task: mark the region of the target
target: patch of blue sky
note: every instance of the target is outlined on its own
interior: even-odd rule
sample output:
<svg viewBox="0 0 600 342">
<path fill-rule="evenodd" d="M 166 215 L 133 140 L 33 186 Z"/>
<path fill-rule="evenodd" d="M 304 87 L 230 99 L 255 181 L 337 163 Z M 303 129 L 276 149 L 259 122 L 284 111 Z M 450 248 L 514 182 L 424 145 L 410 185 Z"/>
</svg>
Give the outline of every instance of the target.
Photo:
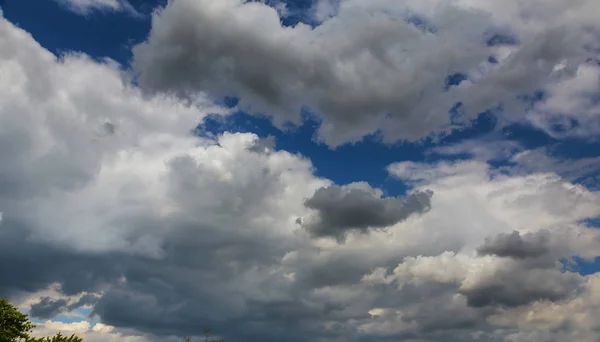
<svg viewBox="0 0 600 342">
<path fill-rule="evenodd" d="M 597 273 L 600 269 L 600 256 L 592 260 L 585 260 L 581 258 L 577 257 L 572 258 L 575 260 L 574 270 L 583 275 L 587 275 Z M 599 228 L 600 230 L 600 217 L 595 218 L 589 218 L 582 221 L 581 223 L 586 225 L 590 227 Z"/>
<path fill-rule="evenodd" d="M 452 86 L 456 86 L 468 79 L 467 75 L 463 73 L 454 73 L 452 74 L 451 74 L 446 77 L 445 86 L 445 90 L 449 90 Z"/>
<path fill-rule="evenodd" d="M 600 149 L 600 141 L 596 140 L 580 139 L 564 139 L 554 144 L 549 148 L 548 152 L 550 156 L 560 158 L 566 158 L 577 159 L 594 157 L 598 156 Z"/>
<path fill-rule="evenodd" d="M 389 145 L 382 144 L 376 134 L 367 137 L 361 142 L 343 145 L 334 150 L 314 140 L 320 122 L 306 111 L 304 116 L 305 122 L 299 127 L 281 130 L 274 127 L 267 117 L 238 112 L 228 117 L 209 117 L 201 127 L 202 134 L 218 134 L 226 131 L 245 132 L 252 132 L 263 138 L 273 135 L 276 139 L 276 148 L 302 154 L 311 159 L 318 175 L 332 180 L 339 184 L 346 184 L 358 181 L 366 181 L 373 186 L 382 188 L 386 193 L 395 195 L 405 193 L 408 187 L 395 179 L 390 179 L 385 169 L 391 163 L 403 161 L 428 162 L 432 163 L 442 160 L 452 161 L 472 159 L 473 155 L 469 152 L 450 154 L 428 153 L 434 147 L 453 145 L 469 140 L 514 142 L 519 148 L 514 148 L 507 154 L 489 158 L 488 163 L 495 168 L 502 168 L 513 165 L 510 159 L 518 152 L 543 148 L 547 149 L 551 157 L 559 159 L 571 158 L 578 159 L 597 155 L 600 145 L 591 141 L 573 139 L 569 140 L 558 140 L 527 124 L 514 124 L 498 129 L 498 121 L 493 111 L 486 111 L 464 127 L 456 130 L 440 139 L 427 139 L 417 142 L 400 142 Z M 594 190 L 593 182 L 594 173 L 587 173 L 574 181 L 585 185 Z M 222 103 L 231 107 L 237 106 L 237 98 L 224 98 Z M 533 102 L 542 98 L 543 93 L 536 93 L 529 99 Z M 369 160 L 369 163 L 360 163 L 361 160 Z"/>
<path fill-rule="evenodd" d="M 150 16 L 133 17 L 126 12 L 114 12 L 92 11 L 89 15 L 83 16 L 68 10 L 56 1 L 52 0 L 6 0 L 2 6 L 5 18 L 32 34 L 41 45 L 55 54 L 60 55 L 66 52 L 83 52 L 95 58 L 109 57 L 124 65 L 128 64 L 132 56 L 131 47 L 145 39 L 150 29 Z M 150 5 L 147 1 L 137 0 L 130 0 L 131 5 L 147 12 L 149 8 L 164 1 L 158 0 Z"/>
<path fill-rule="evenodd" d="M 437 28 L 423 17 L 415 14 L 411 14 L 407 16 L 406 21 L 411 24 L 412 24 L 419 29 L 425 32 L 432 33 L 433 33 L 437 32 Z"/>
<path fill-rule="evenodd" d="M 201 131 L 205 134 L 218 134 L 226 131 L 233 132 L 251 132 L 262 138 L 273 136 L 276 140 L 276 149 L 300 154 L 310 159 L 314 166 L 316 175 L 330 179 L 339 184 L 345 184 L 361 181 L 365 181 L 375 187 L 382 188 L 387 195 L 398 195 L 406 192 L 407 186 L 389 176 L 386 170 L 387 166 L 398 161 L 420 161 L 424 160 L 425 145 L 421 143 L 402 143 L 391 145 L 382 145 L 376 135 L 366 137 L 363 141 L 352 144 L 343 145 L 334 150 L 323 144 L 316 141 L 315 136 L 319 123 L 306 112 L 304 124 L 299 127 L 281 130 L 273 126 L 269 118 L 248 114 L 243 112 L 239 112 L 226 117 L 209 117 L 201 127 Z M 368 159 L 368 163 L 363 162 Z"/>
<path fill-rule="evenodd" d="M 91 326 L 95 325 L 98 321 L 93 317 L 91 315 L 92 309 L 90 308 L 83 307 L 75 310 L 69 313 L 60 314 L 52 318 L 51 320 L 56 322 L 69 323 L 73 323 L 78 322 L 85 321 L 89 322 Z M 35 324 L 42 325 L 48 320 L 46 319 L 42 319 L 31 317 L 31 321 Z"/>
<path fill-rule="evenodd" d="M 68 314 L 62 314 L 57 316 L 53 318 L 53 320 L 65 323 L 70 323 L 84 321 L 88 321 L 92 326 L 97 322 L 90 316 L 92 309 L 90 308 L 79 308 Z"/>
<path fill-rule="evenodd" d="M 522 123 L 514 123 L 501 129 L 502 132 L 507 139 L 518 141 L 525 149 L 535 149 L 560 142 L 556 139 L 551 137 L 544 132 L 528 124 Z"/>
<path fill-rule="evenodd" d="M 299 23 L 303 23 L 314 27 L 319 24 L 315 19 L 313 9 L 314 4 L 313 0 L 296 0 L 292 1 L 270 0 L 250 0 L 252 1 L 264 3 L 274 8 L 278 9 L 281 17 L 281 22 L 283 26 L 292 27 Z"/>
<path fill-rule="evenodd" d="M 495 33 L 485 42 L 489 46 L 510 45 L 516 45 L 519 43 L 517 39 L 513 36 L 506 34 Z"/>
<path fill-rule="evenodd" d="M 597 257 L 593 260 L 585 260 L 578 257 L 574 257 L 573 259 L 575 263 L 571 269 L 576 272 L 582 275 L 587 275 L 594 274 L 598 272 L 600 268 L 600 257 Z"/>
</svg>

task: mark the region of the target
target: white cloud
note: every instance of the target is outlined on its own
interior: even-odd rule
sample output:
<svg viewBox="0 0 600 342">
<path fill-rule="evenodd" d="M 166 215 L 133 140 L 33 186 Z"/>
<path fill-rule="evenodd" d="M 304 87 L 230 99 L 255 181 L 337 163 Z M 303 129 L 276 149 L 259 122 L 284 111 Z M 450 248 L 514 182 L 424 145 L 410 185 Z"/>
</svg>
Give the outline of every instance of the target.
<svg viewBox="0 0 600 342">
<path fill-rule="evenodd" d="M 561 158 L 549 156 L 545 149 L 537 149 L 535 150 L 524 151 L 513 156 L 512 161 L 516 163 L 516 167 L 511 168 L 511 172 L 524 174 L 536 172 L 553 172 L 570 181 L 577 181 L 584 184 L 591 189 L 597 190 L 598 186 L 594 180 L 600 172 L 600 157 L 593 157 L 577 159 Z"/>
<path fill-rule="evenodd" d="M 84 15 L 91 13 L 93 10 L 108 11 L 115 11 L 113 12 L 123 11 L 128 12 L 133 15 L 139 15 L 135 8 L 131 6 L 127 0 L 55 0 L 65 6 L 76 13 Z"/>
<path fill-rule="evenodd" d="M 431 189 L 435 194 L 432 200 L 432 210 L 422 220 L 435 226 L 455 226 L 446 233 L 456 233 L 460 230 L 478 243 L 485 237 L 478 234 L 493 234 L 515 230 L 534 231 L 559 227 L 576 222 L 587 217 L 594 217 L 600 213 L 598 207 L 592 203 L 598 199 L 598 193 L 590 191 L 581 186 L 574 185 L 551 173 L 535 173 L 523 176 L 509 176 L 498 174 L 488 168 L 486 163 L 469 161 L 451 163 L 441 162 L 434 166 L 416 163 L 404 162 L 391 165 L 389 169 L 394 176 L 411 181 L 420 178 L 419 188 Z M 443 213 L 455 213 L 450 217 L 445 217 Z M 440 210 L 441 217 L 437 218 L 436 210 Z"/>
<path fill-rule="evenodd" d="M 523 146 L 515 141 L 499 139 L 493 136 L 489 138 L 468 140 L 451 145 L 439 146 L 429 149 L 426 153 L 430 156 L 459 157 L 464 160 L 467 158 L 479 161 L 504 161 L 509 162 L 511 166 L 503 166 L 493 172 L 499 174 L 503 172 L 515 175 L 525 175 L 533 173 L 553 173 L 568 181 L 583 185 L 592 190 L 598 190 L 600 186 L 598 179 L 600 175 L 600 157 L 572 158 L 565 156 L 558 156 L 553 152 L 553 148 L 560 145 L 544 147 L 526 151 Z M 419 169 L 419 164 L 403 163 L 390 166 L 391 172 L 410 182 L 417 181 L 421 178 L 436 178 L 434 174 L 425 175 L 424 170 Z M 451 166 L 453 162 L 446 162 L 446 165 Z"/>
<path fill-rule="evenodd" d="M 98 63 L 83 55 L 65 55 L 59 60 L 32 40 L 28 34 L 4 20 L 0 23 L 0 29 L 5 39 L 1 40 L 0 69 L 4 81 L 0 86 L 0 141 L 4 142 L 1 152 L 4 161 L 0 167 L 3 181 L 0 199 L 5 215 L 18 216 L 38 228 L 32 238 L 59 240 L 85 248 L 125 248 L 122 241 L 114 240 L 103 225 L 119 217 L 109 217 L 96 210 L 116 203 L 111 202 L 120 191 L 145 184 L 136 191 L 146 192 L 149 200 L 161 194 L 160 172 L 166 170 L 164 163 L 183 152 L 193 152 L 198 144 L 209 144 L 191 136 L 191 130 L 209 113 L 226 113 L 201 94 L 188 104 L 164 95 L 146 97 L 121 76 L 122 72 L 115 62 L 108 60 Z M 149 202 L 139 208 L 131 201 L 129 210 L 156 210 L 155 215 L 166 209 L 162 203 Z M 88 209 L 93 217 L 80 217 Z M 139 241 L 139 248 L 152 248 Z M 87 227 L 85 231 L 80 228 L 82 224 Z"/>
<path fill-rule="evenodd" d="M 138 336 L 125 336 L 121 333 L 115 330 L 115 328 L 101 323 L 91 324 L 87 321 L 80 321 L 67 323 L 56 321 L 48 320 L 42 324 L 37 326 L 33 331 L 31 335 L 35 337 L 53 336 L 59 332 L 66 336 L 74 334 L 80 337 L 85 341 L 96 342 L 115 342 L 119 341 L 130 342 L 138 342 L 149 341 L 148 337 Z"/>
<path fill-rule="evenodd" d="M 338 4 L 337 0 L 316 0 L 312 8 L 314 19 L 321 23 L 322 22 L 333 17 L 337 13 L 338 9 Z"/>
<path fill-rule="evenodd" d="M 536 105 L 533 111 L 529 114 L 530 120 L 533 124 L 555 138 L 575 137 L 580 138 L 596 137 L 600 129 L 600 65 L 595 62 L 581 65 L 577 69 L 566 71 L 572 73 L 572 77 L 564 79 L 548 86 L 546 94 L 547 98 Z"/>
<path fill-rule="evenodd" d="M 515 141 L 489 138 L 485 139 L 479 139 L 467 140 L 456 144 L 450 145 L 439 146 L 432 148 L 427 152 L 431 155 L 454 156 L 466 155 L 473 159 L 481 161 L 490 161 L 510 159 L 516 152 L 520 152 L 524 149 L 520 144 Z"/>
</svg>

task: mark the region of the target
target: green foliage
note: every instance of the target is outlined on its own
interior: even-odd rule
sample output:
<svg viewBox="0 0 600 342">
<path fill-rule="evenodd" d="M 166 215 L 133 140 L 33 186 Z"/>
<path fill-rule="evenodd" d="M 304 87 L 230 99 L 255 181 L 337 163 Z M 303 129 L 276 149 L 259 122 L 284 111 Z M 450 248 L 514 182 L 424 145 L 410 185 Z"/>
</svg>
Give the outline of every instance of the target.
<svg viewBox="0 0 600 342">
<path fill-rule="evenodd" d="M 34 327 L 27 315 L 21 313 L 11 304 L 4 298 L 0 298 L 0 342 L 10 342 L 29 339 L 29 333 Z"/>
<path fill-rule="evenodd" d="M 0 298 L 0 342 L 15 342 L 19 341 L 32 342 L 82 342 L 83 340 L 75 335 L 65 336 L 60 333 L 52 337 L 33 338 L 28 335 L 35 326 L 29 319 L 27 315 L 22 313 L 4 298 Z"/>
<path fill-rule="evenodd" d="M 82 342 L 83 340 L 84 339 L 78 337 L 74 334 L 70 336 L 65 336 L 60 333 L 58 333 L 58 334 L 52 337 L 46 337 L 35 339 L 37 338 L 31 338 L 26 341 L 28 342 Z"/>
</svg>

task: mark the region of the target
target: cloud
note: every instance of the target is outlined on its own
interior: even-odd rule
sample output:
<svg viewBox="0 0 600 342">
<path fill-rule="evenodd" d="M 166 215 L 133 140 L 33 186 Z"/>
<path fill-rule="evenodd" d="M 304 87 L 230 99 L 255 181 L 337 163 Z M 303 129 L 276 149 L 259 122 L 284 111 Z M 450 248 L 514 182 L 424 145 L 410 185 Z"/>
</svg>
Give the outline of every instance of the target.
<svg viewBox="0 0 600 342">
<path fill-rule="evenodd" d="M 523 236 L 517 231 L 510 234 L 501 234 L 492 239 L 486 239 L 485 244 L 478 248 L 478 253 L 482 255 L 496 255 L 502 257 L 512 257 L 521 259 L 538 257 L 548 253 L 549 249 L 548 245 L 549 239 L 547 232 L 543 231 L 536 234 L 527 234 Z"/>
<path fill-rule="evenodd" d="M 90 14 L 93 10 L 106 11 L 112 11 L 116 12 L 121 11 L 131 11 L 131 13 L 136 13 L 135 9 L 125 0 L 55 0 L 60 4 L 71 10 L 76 13 L 84 15 Z"/>
<path fill-rule="evenodd" d="M 34 317 L 45 319 L 50 319 L 60 314 L 67 312 L 71 312 L 85 306 L 93 306 L 98 300 L 98 296 L 94 294 L 85 294 L 75 301 L 63 298 L 54 299 L 48 296 L 41 297 L 38 303 L 31 304 L 29 314 Z"/>
<path fill-rule="evenodd" d="M 99 323 L 93 325 L 86 321 L 78 321 L 69 323 L 65 323 L 57 321 L 47 320 L 42 325 L 38 325 L 33 331 L 31 335 L 34 337 L 39 337 L 52 336 L 59 332 L 67 336 L 74 334 L 82 338 L 86 341 L 95 342 L 115 342 L 119 341 L 132 342 L 138 342 L 149 341 L 148 336 L 130 336 L 124 335 L 113 327 Z"/>
<path fill-rule="evenodd" d="M 570 273 L 564 273 L 556 269 L 525 269 L 518 267 L 514 267 L 503 270 L 499 270 L 491 274 L 489 278 L 481 279 L 479 283 L 471 284 L 460 289 L 460 293 L 466 295 L 468 305 L 475 307 L 495 306 L 508 307 L 513 307 L 525 305 L 541 301 L 557 302 L 566 298 L 578 289 L 583 279 L 578 274 Z"/>
<path fill-rule="evenodd" d="M 561 147 L 560 143 L 531 150 L 527 150 L 518 142 L 511 140 L 505 140 L 495 135 L 482 138 L 467 140 L 451 145 L 437 146 L 426 151 L 429 156 L 435 156 L 460 158 L 464 160 L 472 159 L 482 161 L 503 162 L 509 165 L 498 168 L 497 173 L 504 172 L 514 175 L 525 175 L 533 173 L 553 173 L 568 181 L 583 185 L 592 190 L 597 190 L 599 186 L 598 178 L 600 174 L 600 157 L 574 158 L 557 154 L 553 151 Z M 392 166 L 392 172 L 397 174 L 404 173 L 408 176 L 408 172 L 411 168 L 411 164 L 406 163 L 399 165 Z M 451 161 L 446 164 L 451 165 Z"/>
<path fill-rule="evenodd" d="M 259 153 L 268 153 L 275 150 L 275 137 L 271 136 L 268 136 L 270 137 L 255 140 L 252 145 L 249 149 L 251 151 Z"/>
<path fill-rule="evenodd" d="M 97 211 L 93 218 L 82 214 L 96 205 L 107 205 L 123 185 L 131 192 L 135 184 L 117 179 L 122 172 L 121 166 L 124 160 L 149 171 L 151 167 L 164 168 L 164 162 L 177 154 L 176 148 L 191 148 L 200 141 L 190 135 L 190 129 L 199 123 L 208 113 L 227 113 L 224 109 L 214 106 L 210 100 L 200 95 L 195 100 L 185 103 L 166 96 L 144 97 L 141 92 L 121 76 L 122 71 L 114 61 L 94 62 L 86 55 L 68 54 L 59 59 L 39 46 L 29 35 L 3 20 L 0 24 L 5 39 L 1 42 L 0 67 L 7 81 L 2 84 L 0 142 L 4 142 L 0 151 L 3 161 L 0 171 L 0 202 L 6 221 L 16 221 L 33 229 L 35 238 L 82 249 L 127 249 L 131 251 L 151 248 L 151 236 L 136 242 L 111 240 L 111 234 L 106 229 L 109 220 L 118 225 L 119 216 L 109 217 Z M 149 202 L 139 207 L 132 201 L 128 210 L 147 210 L 156 213 Z M 115 128 L 113 134 L 106 135 L 107 122 Z M 87 196 L 95 198 L 95 204 L 80 199 Z M 160 191 L 145 186 L 138 191 Z M 85 232 L 79 228 L 82 224 L 91 229 Z M 65 209 L 52 208 L 54 204 Z M 58 213 L 66 209 L 71 213 Z M 148 172 L 150 178 L 156 175 Z M 93 236 L 94 229 L 98 235 Z"/>
<path fill-rule="evenodd" d="M 600 130 L 600 103 L 598 99 L 600 95 L 600 63 L 596 60 L 592 60 L 572 70 L 568 70 L 572 76 L 553 83 L 547 87 L 544 99 L 535 105 L 533 111 L 529 114 L 530 120 L 534 125 L 553 137 L 558 138 L 590 138 L 597 137 Z M 563 68 L 567 68 L 566 64 Z"/>
<path fill-rule="evenodd" d="M 126 12 L 137 17 L 141 14 L 126 0 L 54 0 L 56 1 L 70 10 L 78 14 L 87 15 L 95 11 L 120 12 Z"/>
<path fill-rule="evenodd" d="M 413 214 L 421 214 L 430 209 L 430 199 L 433 194 L 428 191 L 414 193 L 406 198 L 393 197 L 381 198 L 381 193 L 367 184 L 361 183 L 355 183 L 342 187 L 336 185 L 317 190 L 312 198 L 306 199 L 305 206 L 318 212 L 317 217 L 302 219 L 302 226 L 309 231 L 312 236 L 319 237 L 334 237 L 342 241 L 349 230 L 355 230 L 365 233 L 371 228 L 384 228 L 395 224 L 407 218 Z"/>
<path fill-rule="evenodd" d="M 40 302 L 35 304 L 31 305 L 30 314 L 31 316 L 46 319 L 54 317 L 63 312 L 68 302 L 63 299 L 59 299 L 55 300 L 49 297 L 43 297 Z"/>
<path fill-rule="evenodd" d="M 592 68 L 586 61 L 591 52 L 588 47 L 596 40 L 591 32 L 598 28 L 598 6 L 595 0 L 586 0 L 568 5 L 561 1 L 510 1 L 503 6 L 487 1 L 404 1 L 318 1 L 313 9 L 322 22 L 314 28 L 301 23 L 293 27 L 283 27 L 277 11 L 263 3 L 238 0 L 214 1 L 179 0 L 171 3 L 153 16 L 152 29 L 148 40 L 134 48 L 134 67 L 144 88 L 149 91 L 163 90 L 184 97 L 202 90 L 217 95 L 234 95 L 241 98 L 240 109 L 273 115 L 276 125 L 288 121 L 299 123 L 301 109 L 308 106 L 322 121 L 317 138 L 334 147 L 379 132 L 384 141 L 415 140 L 466 125 L 481 112 L 491 110 L 501 115 L 500 125 L 516 121 L 526 121 L 527 102 L 519 99 L 544 89 L 560 102 L 561 83 L 580 82 L 579 70 L 585 73 Z M 485 44 L 490 37 L 505 36 L 508 29 L 519 44 Z M 459 85 L 447 88 L 447 77 L 459 73 L 467 78 Z M 459 112 L 452 119 L 449 110 L 461 103 Z M 543 121 L 534 115 L 528 118 L 539 123 Z M 496 63 L 488 63 L 489 56 L 494 56 Z M 576 105 L 582 110 L 586 100 Z"/>
<path fill-rule="evenodd" d="M 539 149 L 524 151 L 513 156 L 510 160 L 517 165 L 508 170 L 514 174 L 525 174 L 535 172 L 553 172 L 570 181 L 582 184 L 593 190 L 598 190 L 599 184 L 597 178 L 600 173 L 600 157 L 594 157 L 575 159 L 565 157 L 561 158 L 556 156 L 551 155 L 549 150 L 544 148 Z"/>
<path fill-rule="evenodd" d="M 192 131 L 207 114 L 229 114 L 201 93 L 185 100 L 160 93 L 144 94 L 116 62 L 71 54 L 58 58 L 37 44 L 31 36 L 3 19 L 0 23 L 0 122 L 0 208 L 4 216 L 0 232 L 0 275 L 0 293 L 20 300 L 19 307 L 58 310 L 59 304 L 89 307 L 92 322 L 80 321 L 70 324 L 51 319 L 38 334 L 61 330 L 81 333 L 87 341 L 125 340 L 174 341 L 185 335 L 199 335 L 206 326 L 227 340 L 293 341 L 376 341 L 381 340 L 462 341 L 597 340 L 598 276 L 580 275 L 560 263 L 574 256 L 593 261 L 600 249 L 600 231 L 587 225 L 585 219 L 600 216 L 599 194 L 550 172 L 497 173 L 484 161 L 426 163 L 402 162 L 388 166 L 390 174 L 412 187 L 407 198 L 386 197 L 365 183 L 342 185 L 317 176 L 309 159 L 280 149 L 252 134 L 226 133 L 213 137 L 193 136 Z M 502 238 L 516 230 L 528 248 L 542 230 L 552 237 L 542 258 L 514 258 L 476 253 L 487 242 L 500 254 Z M 345 243 L 313 238 L 296 224 L 298 216 L 319 224 L 319 232 L 344 232 Z M 349 207 L 366 211 L 354 221 Z M 210 5 L 226 7 L 230 2 L 215 2 Z M 430 208 L 425 215 L 410 215 Z M 549 326 L 557 333 L 549 336 Z"/>
<path fill-rule="evenodd" d="M 520 152 L 524 149 L 518 142 L 509 140 L 501 139 L 493 136 L 488 138 L 482 138 L 463 141 L 459 143 L 451 145 L 441 145 L 428 150 L 428 154 L 436 156 L 449 156 L 458 157 L 465 156 L 470 159 L 474 159 L 482 161 L 492 161 L 507 160 L 514 156 L 516 152 Z"/>
</svg>

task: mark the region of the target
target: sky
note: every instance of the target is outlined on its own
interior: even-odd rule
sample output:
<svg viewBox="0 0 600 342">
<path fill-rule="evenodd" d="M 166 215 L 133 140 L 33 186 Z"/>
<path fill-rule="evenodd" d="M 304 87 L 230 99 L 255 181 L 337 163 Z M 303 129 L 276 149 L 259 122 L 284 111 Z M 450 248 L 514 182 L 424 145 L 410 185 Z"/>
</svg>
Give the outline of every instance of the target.
<svg viewBox="0 0 600 342">
<path fill-rule="evenodd" d="M 205 327 L 226 341 L 354 342 L 599 341 L 600 335 L 600 181 L 600 3 L 595 0 L 264 0 L 0 0 L 0 296 L 7 297 L 38 324 L 33 334 L 76 333 L 87 341 L 181 341 L 185 335 L 201 340 Z"/>
</svg>

